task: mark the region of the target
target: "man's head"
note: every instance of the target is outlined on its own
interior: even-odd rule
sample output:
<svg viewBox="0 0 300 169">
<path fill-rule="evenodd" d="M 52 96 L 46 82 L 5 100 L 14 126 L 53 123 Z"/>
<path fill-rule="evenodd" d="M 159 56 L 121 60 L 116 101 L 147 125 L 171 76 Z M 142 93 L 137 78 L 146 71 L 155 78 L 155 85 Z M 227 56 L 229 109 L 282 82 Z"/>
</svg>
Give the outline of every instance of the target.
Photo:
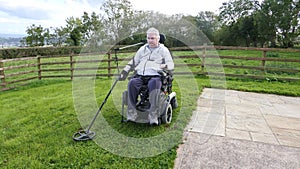
<svg viewBox="0 0 300 169">
<path fill-rule="evenodd" d="M 149 46 L 153 48 L 158 46 L 160 37 L 159 31 L 158 30 L 154 28 L 149 28 L 151 29 L 148 29 L 146 33 L 147 33 L 147 41 L 149 45 Z"/>
</svg>

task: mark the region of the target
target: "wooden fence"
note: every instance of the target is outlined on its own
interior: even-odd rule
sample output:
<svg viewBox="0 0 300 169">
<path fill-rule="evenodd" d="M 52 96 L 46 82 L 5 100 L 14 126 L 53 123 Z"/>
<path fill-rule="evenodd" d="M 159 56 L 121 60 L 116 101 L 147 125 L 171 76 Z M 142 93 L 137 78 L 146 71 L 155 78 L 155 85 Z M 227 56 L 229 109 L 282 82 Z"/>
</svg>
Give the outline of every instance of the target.
<svg viewBox="0 0 300 169">
<path fill-rule="evenodd" d="M 198 46 L 187 48 L 183 47 L 169 49 L 174 53 L 181 51 L 195 51 L 190 54 L 180 54 L 174 55 L 174 61 L 176 66 L 175 75 L 182 75 L 192 74 L 196 75 L 217 76 L 240 78 L 262 79 L 273 78 L 277 80 L 292 81 L 300 81 L 300 59 L 299 54 L 300 50 L 282 49 L 258 48 L 229 47 L 219 46 Z M 7 90 L 19 86 L 26 85 L 31 82 L 38 79 L 40 80 L 48 78 L 68 78 L 72 80 L 75 77 L 83 76 L 87 77 L 96 76 L 110 77 L 119 75 L 116 70 L 118 66 L 122 69 L 125 65 L 123 64 L 117 66 L 116 61 L 115 53 L 113 53 L 97 54 L 93 53 L 76 55 L 62 56 L 41 56 L 1 60 L 0 61 L 0 70 L 1 90 Z M 237 50 L 260 51 L 262 55 L 253 57 L 237 56 L 231 56 L 219 55 L 217 51 L 221 51 L 223 50 Z M 274 52 L 294 52 L 296 57 L 288 58 L 269 57 L 267 54 Z M 128 57 L 118 57 L 118 63 L 124 63 L 130 60 Z M 279 65 L 268 65 L 269 62 L 280 63 Z M 256 64 L 247 64 L 244 61 L 256 62 Z M 191 71 L 186 71 L 183 67 L 188 67 Z M 278 72 L 285 75 L 283 76 L 277 76 Z M 275 72 L 274 75 L 270 76 L 269 72 Z M 86 67 L 86 65 L 92 65 L 92 67 Z M 235 60 L 239 60 L 236 64 Z M 291 74 L 293 76 L 285 76 Z M 85 59 L 78 59 L 79 57 Z M 193 60 L 192 62 L 188 60 Z M 218 69 L 218 71 L 213 70 Z"/>
</svg>

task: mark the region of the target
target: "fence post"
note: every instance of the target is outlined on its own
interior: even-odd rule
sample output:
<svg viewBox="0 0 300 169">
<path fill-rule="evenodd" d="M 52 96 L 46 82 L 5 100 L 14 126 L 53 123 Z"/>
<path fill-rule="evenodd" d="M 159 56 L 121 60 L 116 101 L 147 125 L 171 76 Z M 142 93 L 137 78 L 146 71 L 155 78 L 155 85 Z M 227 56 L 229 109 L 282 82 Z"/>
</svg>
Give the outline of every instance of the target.
<svg viewBox="0 0 300 169">
<path fill-rule="evenodd" d="M 70 71 L 71 75 L 69 76 L 71 76 L 71 80 L 73 80 L 74 70 L 73 56 L 73 53 L 71 53 L 70 58 Z"/>
<path fill-rule="evenodd" d="M 41 67 L 41 59 L 40 55 L 37 55 L 37 61 L 38 75 L 38 79 L 41 80 L 42 79 L 42 75 L 40 74 L 42 74 Z"/>
<path fill-rule="evenodd" d="M 111 73 L 111 53 L 110 52 L 106 53 L 108 54 L 108 77 L 110 77 Z"/>
<path fill-rule="evenodd" d="M 202 73 L 204 71 L 205 65 L 206 51 L 206 44 L 207 46 L 206 42 L 203 46 L 204 46 L 201 59 L 202 62 L 201 67 Z"/>
<path fill-rule="evenodd" d="M 263 54 L 262 64 L 263 70 L 264 75 L 266 72 L 265 73 L 266 60 L 265 59 L 267 55 L 266 56 L 267 51 L 265 50 L 264 49 Z"/>
<path fill-rule="evenodd" d="M 0 64 L 0 76 L 2 89 L 3 89 L 6 87 L 5 78 L 5 74 L 4 65 L 1 59 Z"/>
</svg>

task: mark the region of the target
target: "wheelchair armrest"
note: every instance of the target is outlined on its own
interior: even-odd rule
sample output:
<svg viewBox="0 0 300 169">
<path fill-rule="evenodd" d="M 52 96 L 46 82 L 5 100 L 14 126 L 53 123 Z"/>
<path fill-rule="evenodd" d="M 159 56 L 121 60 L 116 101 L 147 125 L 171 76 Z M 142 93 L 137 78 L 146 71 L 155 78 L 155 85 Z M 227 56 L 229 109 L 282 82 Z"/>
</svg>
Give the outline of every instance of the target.
<svg viewBox="0 0 300 169">
<path fill-rule="evenodd" d="M 167 75 L 172 76 L 173 76 L 173 71 L 171 70 L 161 70 L 157 72 L 162 76 L 169 76 Z"/>
<path fill-rule="evenodd" d="M 165 70 L 161 70 L 157 72 L 162 76 L 167 76 L 167 72 L 163 71 Z"/>
</svg>

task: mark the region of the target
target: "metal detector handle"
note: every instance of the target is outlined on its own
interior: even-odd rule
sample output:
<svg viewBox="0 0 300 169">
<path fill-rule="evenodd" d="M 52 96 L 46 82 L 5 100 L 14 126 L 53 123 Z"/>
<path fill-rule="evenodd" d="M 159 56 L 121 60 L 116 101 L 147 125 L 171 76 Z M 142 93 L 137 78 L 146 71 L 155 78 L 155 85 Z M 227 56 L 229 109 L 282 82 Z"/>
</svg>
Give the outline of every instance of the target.
<svg viewBox="0 0 300 169">
<path fill-rule="evenodd" d="M 97 117 L 101 111 L 102 108 L 106 102 L 112 91 L 116 85 L 119 80 L 117 78 L 116 80 L 109 91 L 101 105 L 98 110 L 90 124 L 88 128 L 87 127 L 87 132 L 89 132 L 89 131 L 93 125 Z"/>
</svg>

